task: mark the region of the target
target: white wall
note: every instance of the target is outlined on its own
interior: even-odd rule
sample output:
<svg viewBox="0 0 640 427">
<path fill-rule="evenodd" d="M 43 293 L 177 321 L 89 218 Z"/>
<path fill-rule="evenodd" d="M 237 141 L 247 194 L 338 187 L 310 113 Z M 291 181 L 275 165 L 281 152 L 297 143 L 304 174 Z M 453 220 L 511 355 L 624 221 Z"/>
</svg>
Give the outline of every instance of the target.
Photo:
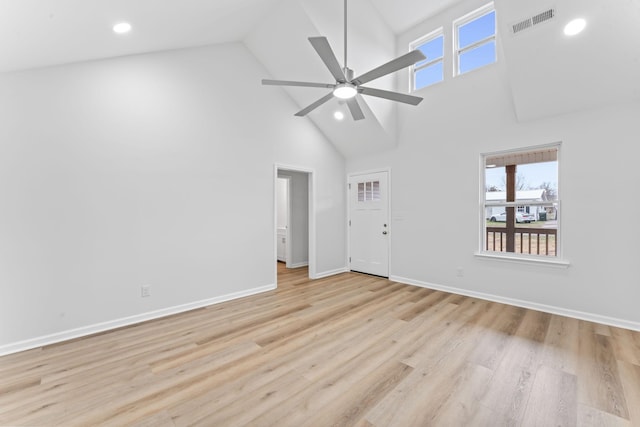
<svg viewBox="0 0 640 427">
<path fill-rule="evenodd" d="M 0 354 L 145 317 L 146 313 L 265 289 L 274 285 L 274 163 L 296 164 L 315 170 L 317 191 L 317 272 L 333 271 L 345 267 L 343 159 L 313 125 L 290 114 L 297 107 L 281 92 L 265 91 L 259 82 L 266 72 L 242 44 L 227 44 L 0 75 L 0 263 Z M 151 284 L 152 297 L 140 298 L 140 285 Z"/>
<path fill-rule="evenodd" d="M 527 122 L 517 122 L 504 63 L 500 51 L 498 63 L 419 91 L 426 98 L 419 107 L 399 110 L 399 149 L 347 161 L 348 173 L 391 166 L 392 190 L 391 276 L 415 283 L 450 287 L 466 293 L 473 293 L 592 318 L 640 329 L 640 293 L 636 263 L 640 256 L 640 223 L 632 218 L 640 207 L 637 197 L 640 172 L 634 154 L 637 150 L 640 103 L 628 103 Z M 565 257 L 572 264 L 567 268 L 525 265 L 477 258 L 473 255 L 479 248 L 480 153 L 562 141 L 560 171 L 560 196 L 562 200 L 562 241 Z M 406 48 L 410 41 L 444 23 L 435 18 L 409 31 L 397 40 L 399 49 Z M 461 15 L 478 5 L 467 2 L 448 12 L 450 18 Z M 463 268 L 464 277 L 457 277 L 456 268 Z M 404 88 L 408 73 L 402 73 Z"/>
</svg>

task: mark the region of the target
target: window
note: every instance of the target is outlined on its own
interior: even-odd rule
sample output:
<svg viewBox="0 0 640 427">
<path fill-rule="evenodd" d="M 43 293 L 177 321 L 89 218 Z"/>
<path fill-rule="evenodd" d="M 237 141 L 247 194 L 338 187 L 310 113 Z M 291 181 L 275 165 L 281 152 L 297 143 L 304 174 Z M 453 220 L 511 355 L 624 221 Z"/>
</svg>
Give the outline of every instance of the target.
<svg viewBox="0 0 640 427">
<path fill-rule="evenodd" d="M 459 75 L 495 62 L 496 62 L 496 17 L 493 2 L 487 5 L 454 22 L 455 70 L 455 74 Z"/>
<path fill-rule="evenodd" d="M 412 86 L 411 90 L 417 90 L 426 87 L 443 80 L 444 76 L 443 67 L 444 41 L 442 28 L 434 32 L 415 42 L 410 45 L 410 50 L 419 49 L 426 57 L 426 59 L 415 64 L 412 68 Z"/>
<path fill-rule="evenodd" d="M 381 200 L 380 189 L 380 182 L 376 180 L 377 181 L 359 182 L 358 185 L 358 202 L 379 201 Z"/>
<path fill-rule="evenodd" d="M 487 254 L 523 257 L 541 259 L 559 259 L 560 250 L 559 226 L 558 157 L 559 143 L 530 149 L 487 154 L 483 155 L 484 185 L 481 191 L 483 203 L 481 220 L 483 227 L 481 252 Z"/>
</svg>

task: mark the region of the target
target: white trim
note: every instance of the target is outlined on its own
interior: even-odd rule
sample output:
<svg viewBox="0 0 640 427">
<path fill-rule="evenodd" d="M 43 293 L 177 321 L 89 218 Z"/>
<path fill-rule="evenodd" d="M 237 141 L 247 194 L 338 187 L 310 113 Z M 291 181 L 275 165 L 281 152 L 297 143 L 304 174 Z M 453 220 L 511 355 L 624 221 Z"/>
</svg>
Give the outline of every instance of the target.
<svg viewBox="0 0 640 427">
<path fill-rule="evenodd" d="M 344 273 L 351 271 L 346 267 L 342 267 L 344 268 L 341 268 L 324 272 L 317 273 L 315 278 L 313 279 L 319 279 Z"/>
<path fill-rule="evenodd" d="M 480 258 L 525 264 L 532 265 L 543 265 L 566 268 L 570 266 L 570 261 L 558 259 L 554 257 L 542 258 L 544 257 L 535 258 L 531 256 L 523 256 L 519 254 L 511 254 L 492 252 L 480 252 L 473 255 Z"/>
<path fill-rule="evenodd" d="M 302 262 L 298 263 L 287 263 L 286 268 L 294 269 L 297 268 L 306 267 L 310 264 L 307 262 Z"/>
<path fill-rule="evenodd" d="M 316 240 L 316 218 L 315 201 L 316 187 L 315 170 L 311 168 L 307 168 L 303 167 L 278 163 L 274 163 L 274 192 L 273 196 L 274 222 L 274 282 L 277 287 L 277 270 L 276 266 L 277 260 L 277 196 L 276 192 L 278 173 L 280 171 L 286 174 L 286 171 L 305 173 L 308 174 L 308 234 L 308 263 L 309 269 L 308 276 L 311 280 L 316 278 L 316 265 L 317 261 Z M 290 233 L 288 230 L 288 237 L 287 246 L 290 247 Z M 287 261 L 287 267 L 290 267 L 288 260 Z"/>
<path fill-rule="evenodd" d="M 602 324 L 631 330 L 640 331 L 640 322 L 636 322 L 627 320 L 569 309 L 510 298 L 452 287 L 439 285 L 396 276 L 391 276 L 389 280 L 400 283 L 456 294 L 519 307 L 548 313 Z"/>
<path fill-rule="evenodd" d="M 275 284 L 271 284 L 265 286 L 244 290 L 208 299 L 166 308 L 118 319 L 73 329 L 48 335 L 0 346 L 0 356 L 6 355 L 36 348 L 115 329 L 188 311 L 269 291 L 277 289 Z"/>
</svg>

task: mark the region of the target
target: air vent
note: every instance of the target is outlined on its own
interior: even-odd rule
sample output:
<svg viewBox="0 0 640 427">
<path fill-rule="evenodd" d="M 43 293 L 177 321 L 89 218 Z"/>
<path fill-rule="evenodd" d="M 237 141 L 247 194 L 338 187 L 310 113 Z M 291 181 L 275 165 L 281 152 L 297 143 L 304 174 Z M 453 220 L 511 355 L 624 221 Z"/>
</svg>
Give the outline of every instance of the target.
<svg viewBox="0 0 640 427">
<path fill-rule="evenodd" d="M 532 27 L 538 25 L 551 19 L 555 16 L 555 9 L 550 9 L 512 25 L 512 30 L 513 34 L 516 34 Z"/>
<path fill-rule="evenodd" d="M 513 25 L 512 28 L 514 34 L 529 28 L 532 26 L 532 22 L 530 18 L 526 20 L 525 20 Z"/>
<path fill-rule="evenodd" d="M 532 17 L 531 19 L 534 26 L 549 20 L 553 18 L 555 15 L 555 11 L 554 9 L 550 9 L 546 11 Z"/>
</svg>

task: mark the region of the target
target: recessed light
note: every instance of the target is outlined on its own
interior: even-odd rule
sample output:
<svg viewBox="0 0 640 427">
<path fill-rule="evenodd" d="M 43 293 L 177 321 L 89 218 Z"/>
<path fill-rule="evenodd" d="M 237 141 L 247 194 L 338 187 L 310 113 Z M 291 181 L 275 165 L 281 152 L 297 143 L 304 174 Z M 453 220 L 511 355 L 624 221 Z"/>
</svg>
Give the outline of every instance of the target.
<svg viewBox="0 0 640 427">
<path fill-rule="evenodd" d="M 564 28 L 564 34 L 568 36 L 578 35 L 577 34 L 583 31 L 586 26 L 586 22 L 583 18 L 579 18 L 573 20 L 566 24 Z"/>
<path fill-rule="evenodd" d="M 113 26 L 113 31 L 118 34 L 124 34 L 130 32 L 132 28 L 131 24 L 127 22 L 121 22 Z"/>
<path fill-rule="evenodd" d="M 337 111 L 335 112 L 334 113 L 334 118 L 337 120 L 343 120 L 344 118 L 344 113 L 340 112 L 342 111 Z"/>
</svg>

